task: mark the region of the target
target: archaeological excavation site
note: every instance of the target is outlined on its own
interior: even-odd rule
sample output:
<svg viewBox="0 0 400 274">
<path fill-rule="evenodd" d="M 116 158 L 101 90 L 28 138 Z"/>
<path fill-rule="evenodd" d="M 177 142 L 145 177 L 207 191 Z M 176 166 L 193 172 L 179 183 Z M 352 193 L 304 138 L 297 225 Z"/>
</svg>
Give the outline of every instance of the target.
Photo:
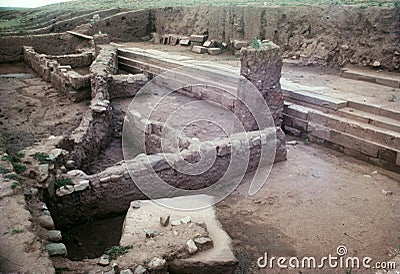
<svg viewBox="0 0 400 274">
<path fill-rule="evenodd" d="M 299 1 L 291 0 L 157 1 L 87 1 L 77 0 L 33 8 L 0 7 L 0 273 L 238 273 L 400 273 L 400 4 L 399 0 Z"/>
</svg>

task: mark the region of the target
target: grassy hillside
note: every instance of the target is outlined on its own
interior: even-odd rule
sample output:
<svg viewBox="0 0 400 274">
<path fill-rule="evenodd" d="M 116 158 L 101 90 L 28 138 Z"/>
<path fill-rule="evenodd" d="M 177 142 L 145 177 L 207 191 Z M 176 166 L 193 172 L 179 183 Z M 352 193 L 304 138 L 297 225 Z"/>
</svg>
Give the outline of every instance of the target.
<svg viewBox="0 0 400 274">
<path fill-rule="evenodd" d="M 22 32 L 29 29 L 41 28 L 60 20 L 65 20 L 65 17 L 71 18 L 75 16 L 81 15 L 86 12 L 88 13 L 95 10 L 100 10 L 113 8 L 134 9 L 141 9 L 159 7 L 189 5 L 224 5 L 228 6 L 243 5 L 258 5 L 276 6 L 299 5 L 349 5 L 372 6 L 385 6 L 387 7 L 400 6 L 400 0 L 221 0 L 217 1 L 211 0 L 114 0 L 95 0 L 91 1 L 83 0 L 76 0 L 57 4 L 49 5 L 44 7 L 33 9 L 17 9 L 13 10 L 0 8 L 0 31 Z"/>
</svg>

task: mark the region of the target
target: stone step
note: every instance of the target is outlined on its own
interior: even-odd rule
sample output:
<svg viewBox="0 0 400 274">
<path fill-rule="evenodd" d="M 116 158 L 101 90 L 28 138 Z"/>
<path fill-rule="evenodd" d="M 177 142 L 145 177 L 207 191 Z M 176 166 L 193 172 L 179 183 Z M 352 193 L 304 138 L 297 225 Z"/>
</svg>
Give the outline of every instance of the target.
<svg viewBox="0 0 400 274">
<path fill-rule="evenodd" d="M 342 152 L 351 156 L 378 166 L 400 173 L 400 151 L 380 144 L 357 137 L 350 134 L 338 131 L 309 121 L 308 127 L 310 140 Z"/>
<path fill-rule="evenodd" d="M 363 69 L 355 68 L 343 68 L 341 76 L 344 78 L 352 79 L 360 81 L 364 81 L 396 88 L 400 88 L 400 75 L 397 73 L 393 73 L 373 71 Z"/>
<path fill-rule="evenodd" d="M 399 120 L 394 119 L 376 114 L 364 111 L 349 107 L 344 108 L 340 109 L 337 112 L 338 115 L 358 121 L 377 126 L 381 128 L 390 130 L 398 132 L 400 132 L 400 124 Z"/>
<path fill-rule="evenodd" d="M 334 98 L 304 90 L 295 90 L 297 91 L 285 89 L 285 87 L 282 87 L 282 91 L 284 96 L 289 99 L 291 99 L 294 101 L 299 101 L 304 102 L 308 104 L 315 105 L 319 107 L 331 109 L 335 110 L 346 107 L 348 102 L 344 100 Z"/>
<path fill-rule="evenodd" d="M 358 121 L 349 118 L 343 117 L 333 113 L 325 113 L 318 111 L 311 111 L 308 113 L 307 120 L 308 122 L 318 124 L 337 131 L 352 135 L 353 136 L 361 138 L 364 140 L 373 142 L 393 149 L 400 150 L 400 132 L 379 128 L 381 127 Z"/>
<path fill-rule="evenodd" d="M 379 105 L 375 105 L 364 103 L 362 103 L 351 101 L 348 102 L 348 107 L 352 108 L 366 112 L 382 116 L 400 121 L 400 111 L 398 110 L 391 110 L 384 106 Z"/>
</svg>

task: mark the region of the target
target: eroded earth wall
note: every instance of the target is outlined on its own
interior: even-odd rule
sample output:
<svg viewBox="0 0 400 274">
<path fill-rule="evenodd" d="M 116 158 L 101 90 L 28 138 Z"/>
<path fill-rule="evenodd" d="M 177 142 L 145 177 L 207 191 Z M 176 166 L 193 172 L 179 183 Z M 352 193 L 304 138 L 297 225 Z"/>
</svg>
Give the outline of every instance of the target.
<svg viewBox="0 0 400 274">
<path fill-rule="evenodd" d="M 271 40 L 283 49 L 283 56 L 295 59 L 301 59 L 304 64 L 315 63 L 323 65 L 344 65 L 348 63 L 364 66 L 378 66 L 386 69 L 399 71 L 400 65 L 400 15 L 399 8 L 391 8 L 331 5 L 327 6 L 266 7 L 214 7 L 208 6 L 186 7 L 162 8 L 154 10 L 156 32 L 160 34 L 171 33 L 182 35 L 199 34 L 208 34 L 209 38 L 228 42 L 232 39 L 251 40 L 256 37 Z"/>
</svg>

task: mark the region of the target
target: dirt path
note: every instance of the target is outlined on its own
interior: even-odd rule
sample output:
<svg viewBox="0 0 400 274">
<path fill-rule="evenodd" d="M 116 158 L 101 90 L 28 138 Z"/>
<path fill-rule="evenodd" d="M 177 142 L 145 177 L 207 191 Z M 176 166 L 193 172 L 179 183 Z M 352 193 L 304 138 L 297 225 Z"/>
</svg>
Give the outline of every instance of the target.
<svg viewBox="0 0 400 274">
<path fill-rule="evenodd" d="M 247 195 L 250 180 L 248 175 L 238 190 L 218 205 L 219 220 L 233 240 L 233 246 L 240 263 L 239 273 L 266 273 L 266 269 L 257 269 L 256 260 L 266 252 L 271 256 L 297 257 L 312 256 L 319 258 L 331 254 L 336 256 L 336 248 L 341 244 L 347 247 L 349 256 L 370 257 L 377 261 L 388 261 L 400 252 L 400 176 L 316 145 L 306 145 L 300 141 L 297 146 L 289 146 L 288 160 L 275 165 L 264 187 L 253 198 Z M 300 268 L 302 273 L 345 273 L 346 269 L 326 269 L 311 272 Z M 289 273 L 278 269 L 275 264 L 275 268 L 267 273 Z M 393 195 L 383 195 L 382 189 L 392 191 Z M 355 270 L 351 273 L 369 273 L 364 270 Z"/>
</svg>

